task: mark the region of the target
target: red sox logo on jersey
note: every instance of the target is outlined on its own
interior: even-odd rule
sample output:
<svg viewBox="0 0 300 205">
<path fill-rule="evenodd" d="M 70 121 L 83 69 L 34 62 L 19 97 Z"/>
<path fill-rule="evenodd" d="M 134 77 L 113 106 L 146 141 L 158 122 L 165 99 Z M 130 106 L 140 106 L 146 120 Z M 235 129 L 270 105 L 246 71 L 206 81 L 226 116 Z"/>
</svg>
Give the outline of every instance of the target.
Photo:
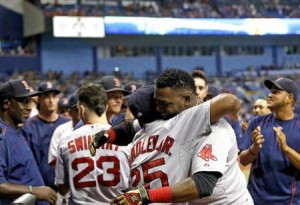
<svg viewBox="0 0 300 205">
<path fill-rule="evenodd" d="M 217 161 L 217 159 L 212 153 L 212 145 L 210 144 L 206 144 L 198 154 L 199 157 L 206 161 L 213 160 L 213 161 Z"/>
</svg>

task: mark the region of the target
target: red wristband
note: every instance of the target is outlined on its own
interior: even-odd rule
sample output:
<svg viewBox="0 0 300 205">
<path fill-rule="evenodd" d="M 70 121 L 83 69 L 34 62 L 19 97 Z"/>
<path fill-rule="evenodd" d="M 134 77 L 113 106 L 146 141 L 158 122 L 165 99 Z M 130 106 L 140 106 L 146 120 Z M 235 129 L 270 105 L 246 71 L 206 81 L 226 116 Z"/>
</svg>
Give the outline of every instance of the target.
<svg viewBox="0 0 300 205">
<path fill-rule="evenodd" d="M 169 187 L 165 187 L 150 189 L 148 191 L 148 195 L 151 202 L 152 203 L 158 202 L 161 203 L 171 203 L 172 201 L 172 191 L 170 187 L 168 186 Z"/>
<path fill-rule="evenodd" d="M 115 131 L 111 128 L 107 130 L 108 135 L 109 133 L 109 138 L 108 143 L 113 143 L 115 141 L 116 135 Z"/>
</svg>

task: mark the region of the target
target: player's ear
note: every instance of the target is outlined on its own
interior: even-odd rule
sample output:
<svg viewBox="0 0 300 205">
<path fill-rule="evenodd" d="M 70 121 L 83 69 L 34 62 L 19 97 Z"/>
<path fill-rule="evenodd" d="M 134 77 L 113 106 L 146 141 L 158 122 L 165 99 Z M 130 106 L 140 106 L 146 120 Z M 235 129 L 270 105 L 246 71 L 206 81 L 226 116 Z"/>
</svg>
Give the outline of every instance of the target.
<svg viewBox="0 0 300 205">
<path fill-rule="evenodd" d="M 9 107 L 11 103 L 11 101 L 9 100 L 4 100 L 1 105 L 1 109 L 3 110 L 7 110 Z"/>
<path fill-rule="evenodd" d="M 80 109 L 81 113 L 85 113 L 86 112 L 86 108 L 83 104 L 79 104 L 79 111 Z"/>
</svg>

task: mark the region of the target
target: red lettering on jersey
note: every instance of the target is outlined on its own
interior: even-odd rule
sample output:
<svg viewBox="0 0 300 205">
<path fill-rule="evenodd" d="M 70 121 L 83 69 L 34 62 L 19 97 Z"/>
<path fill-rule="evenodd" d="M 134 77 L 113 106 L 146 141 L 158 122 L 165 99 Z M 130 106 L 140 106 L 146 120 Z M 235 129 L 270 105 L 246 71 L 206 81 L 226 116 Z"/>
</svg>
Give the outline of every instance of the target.
<svg viewBox="0 0 300 205">
<path fill-rule="evenodd" d="M 137 158 L 136 157 L 135 151 L 135 147 L 134 145 L 131 149 L 130 159 L 130 163 L 132 163 L 133 159 Z"/>
<path fill-rule="evenodd" d="M 139 156 L 141 154 L 142 142 L 141 140 L 137 142 L 136 147 L 136 156 Z"/>
<path fill-rule="evenodd" d="M 156 149 L 157 151 L 161 151 L 162 147 L 164 141 L 161 141 L 161 142 L 157 148 Z"/>
<path fill-rule="evenodd" d="M 83 137 L 84 148 L 85 150 L 88 149 L 88 146 L 86 138 L 88 137 L 84 136 Z"/>
<path fill-rule="evenodd" d="M 174 143 L 174 139 L 168 136 L 165 140 L 162 147 L 161 152 L 163 152 L 168 155 L 170 156 L 173 154 L 169 152 L 171 151 L 170 150 Z"/>
<path fill-rule="evenodd" d="M 147 152 L 151 152 L 155 149 L 158 139 L 158 135 L 153 135 L 155 136 L 151 136 L 148 138 L 147 151 Z"/>
<path fill-rule="evenodd" d="M 206 144 L 198 154 L 199 157 L 206 161 L 213 160 L 213 161 L 217 161 L 217 159 L 212 153 L 212 145 L 210 144 Z"/>
<path fill-rule="evenodd" d="M 71 154 L 75 153 L 76 152 L 76 148 L 74 144 L 73 140 L 72 140 L 68 142 L 68 149 L 69 149 Z"/>
<path fill-rule="evenodd" d="M 92 136 L 90 135 L 86 136 L 80 136 L 76 138 L 75 139 L 68 142 L 68 147 L 70 151 L 71 155 L 72 154 L 78 151 L 87 150 L 89 149 L 89 146 L 88 146 L 92 140 Z"/>
<path fill-rule="evenodd" d="M 141 152 L 139 153 L 143 154 L 147 152 L 147 151 L 146 147 L 144 147 L 146 140 L 143 140 L 142 143 L 141 148 Z"/>
<path fill-rule="evenodd" d="M 77 138 L 76 137 L 75 142 L 77 151 L 79 151 L 84 150 L 82 138 L 81 136 Z"/>
<path fill-rule="evenodd" d="M 160 142 L 159 146 L 157 148 L 157 144 L 159 137 L 158 135 L 154 135 L 152 136 L 148 136 L 150 137 L 143 140 L 140 140 L 135 143 L 131 150 L 131 155 L 130 160 L 131 162 L 140 155 L 145 153 L 152 152 L 155 150 L 159 152 L 162 152 L 170 156 L 173 154 L 170 152 L 170 150 L 174 144 L 174 139 L 168 136 L 168 137 Z"/>
</svg>

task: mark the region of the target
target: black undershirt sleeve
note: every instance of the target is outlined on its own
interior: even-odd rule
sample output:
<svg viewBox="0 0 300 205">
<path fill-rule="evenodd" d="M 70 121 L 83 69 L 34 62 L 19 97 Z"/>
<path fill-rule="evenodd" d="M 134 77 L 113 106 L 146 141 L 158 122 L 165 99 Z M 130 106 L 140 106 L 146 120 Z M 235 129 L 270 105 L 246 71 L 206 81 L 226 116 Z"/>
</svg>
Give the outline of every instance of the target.
<svg viewBox="0 0 300 205">
<path fill-rule="evenodd" d="M 218 180 L 222 175 L 220 172 L 196 172 L 196 173 L 191 176 L 193 177 L 191 177 L 195 184 L 200 198 L 206 197 L 211 195 L 216 184 Z"/>
</svg>

